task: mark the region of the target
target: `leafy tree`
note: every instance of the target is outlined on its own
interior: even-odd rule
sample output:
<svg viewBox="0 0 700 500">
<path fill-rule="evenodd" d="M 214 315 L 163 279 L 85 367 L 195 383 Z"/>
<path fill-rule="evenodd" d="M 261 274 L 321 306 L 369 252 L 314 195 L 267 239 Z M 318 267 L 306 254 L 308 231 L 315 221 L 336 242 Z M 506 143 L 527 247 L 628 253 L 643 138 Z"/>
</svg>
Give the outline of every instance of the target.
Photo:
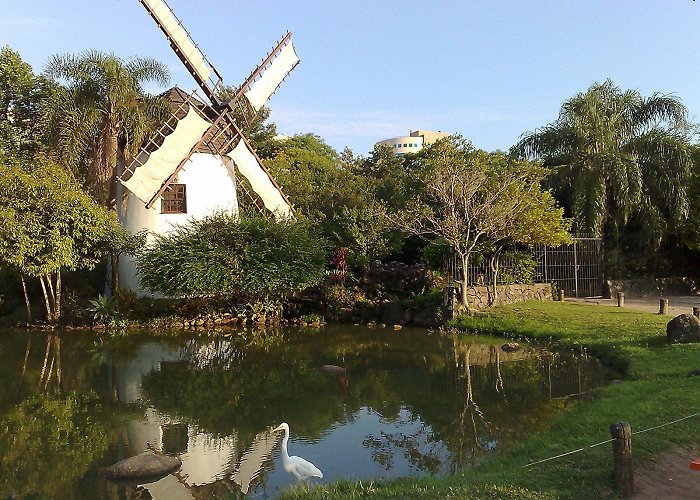
<svg viewBox="0 0 700 500">
<path fill-rule="evenodd" d="M 316 235 L 309 223 L 302 220 L 294 222 L 280 221 L 257 217 L 238 217 L 225 213 L 218 213 L 200 220 L 193 220 L 187 225 L 178 227 L 167 235 L 157 237 L 156 242 L 136 259 L 142 284 L 152 291 L 170 296 L 227 295 L 242 293 L 258 300 L 283 298 L 287 293 L 317 284 L 323 278 L 326 255 L 323 241 Z"/>
<path fill-rule="evenodd" d="M 340 155 L 316 135 L 307 134 L 292 137 L 282 142 L 274 157 L 266 161 L 267 166 L 293 202 L 298 212 L 317 222 L 323 236 L 337 248 L 342 247 L 349 249 L 352 261 L 365 266 L 369 260 L 383 256 L 393 247 L 387 233 L 389 227 L 385 214 L 385 202 L 377 192 L 375 179 L 361 174 L 357 166 L 364 161 L 353 158 L 351 150 L 346 150 Z"/>
<path fill-rule="evenodd" d="M 147 81 L 165 85 L 169 82 L 169 73 L 165 65 L 153 59 L 139 58 L 124 61 L 114 55 L 95 51 L 89 51 L 78 55 L 54 56 L 47 65 L 46 74 L 67 84 L 47 103 L 47 127 L 57 155 L 62 163 L 73 168 L 91 190 L 94 197 L 104 206 L 114 207 L 116 203 L 116 180 L 119 165 L 123 166 L 127 156 L 135 153 L 143 140 L 164 115 L 165 107 L 161 99 L 145 92 L 143 86 Z"/>
<path fill-rule="evenodd" d="M 110 241 L 121 239 L 117 235 L 124 231 L 117 221 L 115 214 L 97 205 L 91 197 L 83 192 L 69 174 L 62 167 L 40 156 L 0 166 L 0 264 L 15 270 L 22 276 L 37 277 L 43 289 L 48 321 L 57 321 L 61 315 L 61 270 L 92 269 L 110 249 Z"/>
<path fill-rule="evenodd" d="M 234 107 L 233 114 L 236 122 L 240 127 L 260 158 L 264 159 L 273 158 L 281 143 L 277 137 L 277 131 L 275 123 L 268 121 L 270 114 L 270 109 L 264 106 L 260 108 L 257 112 L 251 112 L 253 108 L 244 104 Z M 224 85 L 217 94 L 223 103 L 230 100 L 235 96 L 237 89 L 230 86 Z M 245 97 L 241 99 L 245 102 Z"/>
<path fill-rule="evenodd" d="M 0 49 L 0 156 L 15 155 L 23 151 L 35 151 L 40 148 L 41 128 L 41 114 L 40 103 L 50 95 L 54 87 L 47 79 L 35 76 L 29 64 L 23 61 L 18 53 L 12 50 L 8 45 Z"/>
<path fill-rule="evenodd" d="M 425 187 L 422 196 L 416 198 L 407 209 L 397 215 L 395 222 L 398 227 L 410 233 L 444 242 L 460 260 L 462 268 L 461 303 L 467 309 L 467 271 L 471 256 L 486 246 L 497 247 L 508 241 L 529 244 L 540 241 L 553 231 L 551 238 L 566 238 L 566 223 L 562 221 L 562 211 L 556 208 L 550 195 L 540 191 L 536 170 L 528 162 L 518 162 L 500 153 L 488 153 L 474 149 L 470 143 L 457 135 L 434 143 L 420 154 L 422 180 Z"/>
<path fill-rule="evenodd" d="M 526 134 L 512 150 L 519 155 L 543 160 L 544 165 L 553 169 L 553 183 L 559 197 L 566 202 L 574 219 L 574 230 L 601 234 L 606 223 L 616 234 L 633 216 L 643 220 L 648 232 L 647 242 L 658 244 L 667 228 L 687 217 L 688 209 L 686 183 L 692 165 L 691 148 L 688 138 L 687 112 L 680 99 L 672 95 L 655 94 L 647 98 L 635 90 L 623 90 L 607 79 L 603 84 L 594 83 L 587 91 L 574 96 L 563 104 L 557 120 L 535 132 Z"/>
<path fill-rule="evenodd" d="M 500 183 L 506 183 L 502 196 L 495 200 L 494 210 L 508 215 L 508 217 L 494 219 L 493 224 L 483 225 L 486 232 L 484 243 L 480 246 L 482 251 L 489 254 L 489 264 L 493 273 L 493 287 L 490 297 L 491 304 L 495 303 L 498 295 L 498 276 L 501 255 L 506 248 L 516 246 L 550 245 L 555 246 L 571 242 L 570 229 L 571 221 L 563 218 L 564 210 L 558 206 L 550 191 L 542 191 L 541 184 L 545 176 L 545 171 L 534 163 L 527 161 L 519 161 L 500 153 L 489 154 L 490 165 L 488 174 L 494 187 Z"/>
</svg>

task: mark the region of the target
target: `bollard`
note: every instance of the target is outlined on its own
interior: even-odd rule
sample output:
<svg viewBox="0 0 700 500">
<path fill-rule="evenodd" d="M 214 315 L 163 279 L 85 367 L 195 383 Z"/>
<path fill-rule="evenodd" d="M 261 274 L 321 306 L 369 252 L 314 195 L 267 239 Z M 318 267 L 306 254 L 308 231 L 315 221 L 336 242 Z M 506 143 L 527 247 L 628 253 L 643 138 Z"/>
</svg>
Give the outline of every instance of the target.
<svg viewBox="0 0 700 500">
<path fill-rule="evenodd" d="M 659 314 L 662 315 L 666 315 L 668 312 L 668 307 L 669 303 L 668 299 L 661 298 L 660 301 L 660 307 Z"/>
<path fill-rule="evenodd" d="M 610 426 L 611 437 L 613 438 L 612 445 L 613 449 L 614 475 L 615 480 L 618 491 L 625 497 L 631 496 L 634 492 L 634 477 L 632 461 L 631 440 L 631 428 L 629 424 L 625 422 L 617 422 Z"/>
<path fill-rule="evenodd" d="M 700 318 L 700 307 L 695 306 L 694 308 L 693 306 L 693 315 L 698 318 Z"/>
<path fill-rule="evenodd" d="M 565 297 L 565 294 L 563 289 L 560 289 L 558 292 L 559 301 L 563 302 Z"/>
<path fill-rule="evenodd" d="M 624 293 L 622 292 L 618 292 L 617 297 L 618 307 L 624 307 Z"/>
</svg>

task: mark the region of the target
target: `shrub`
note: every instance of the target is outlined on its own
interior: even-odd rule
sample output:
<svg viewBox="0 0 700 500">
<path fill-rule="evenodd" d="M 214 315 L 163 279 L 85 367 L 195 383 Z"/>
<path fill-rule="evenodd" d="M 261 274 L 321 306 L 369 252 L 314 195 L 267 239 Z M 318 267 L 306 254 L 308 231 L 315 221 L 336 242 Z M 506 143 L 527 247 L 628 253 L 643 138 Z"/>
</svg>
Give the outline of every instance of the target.
<svg viewBox="0 0 700 500">
<path fill-rule="evenodd" d="M 292 291 L 306 288 L 317 284 L 322 280 L 327 260 L 325 242 L 319 238 L 312 225 L 305 221 L 276 221 L 267 218 L 218 213 L 200 220 L 192 220 L 188 225 L 180 226 L 167 235 L 157 237 L 156 242 L 137 257 L 137 265 L 142 285 L 154 292 L 173 297 L 212 296 L 224 296 L 243 293 L 256 299 L 280 299 Z"/>
<path fill-rule="evenodd" d="M 530 253 L 515 251 L 504 253 L 501 257 L 503 261 L 513 260 L 513 265 L 502 269 L 500 276 L 500 281 L 505 284 L 532 284 L 534 280 L 537 263 Z"/>
</svg>

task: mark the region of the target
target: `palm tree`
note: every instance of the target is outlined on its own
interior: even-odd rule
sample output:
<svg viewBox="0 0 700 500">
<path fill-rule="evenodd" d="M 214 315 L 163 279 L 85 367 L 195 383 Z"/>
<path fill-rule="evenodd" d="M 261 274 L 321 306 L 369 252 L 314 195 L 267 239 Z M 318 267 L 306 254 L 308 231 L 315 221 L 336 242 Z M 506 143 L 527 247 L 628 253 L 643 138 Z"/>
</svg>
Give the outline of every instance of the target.
<svg viewBox="0 0 700 500">
<path fill-rule="evenodd" d="M 686 109 L 680 100 L 672 95 L 654 94 L 646 99 L 636 90 L 623 91 L 609 80 L 601 84 L 595 83 L 585 92 L 577 94 L 563 104 L 557 121 L 526 135 L 513 147 L 512 152 L 518 155 L 542 160 L 546 166 L 553 168 L 553 182 L 558 195 L 568 206 L 574 219 L 574 230 L 601 235 L 605 226 L 616 234 L 634 217 L 642 221 L 649 240 L 659 243 L 669 224 L 685 219 L 688 211 L 686 184 L 692 165 Z"/>
<path fill-rule="evenodd" d="M 143 84 L 150 81 L 165 86 L 169 81 L 169 72 L 164 64 L 150 58 L 136 58 L 124 61 L 113 54 L 107 54 L 97 51 L 89 51 L 78 55 L 55 55 L 47 65 L 45 72 L 48 77 L 60 80 L 65 84 L 47 104 L 47 129 L 57 157 L 65 164 L 72 167 L 78 175 L 89 187 L 98 202 L 113 209 L 116 205 L 116 179 L 119 167 L 123 168 L 127 156 L 134 154 L 147 134 L 163 116 L 165 106 L 160 99 L 145 92 Z"/>
</svg>

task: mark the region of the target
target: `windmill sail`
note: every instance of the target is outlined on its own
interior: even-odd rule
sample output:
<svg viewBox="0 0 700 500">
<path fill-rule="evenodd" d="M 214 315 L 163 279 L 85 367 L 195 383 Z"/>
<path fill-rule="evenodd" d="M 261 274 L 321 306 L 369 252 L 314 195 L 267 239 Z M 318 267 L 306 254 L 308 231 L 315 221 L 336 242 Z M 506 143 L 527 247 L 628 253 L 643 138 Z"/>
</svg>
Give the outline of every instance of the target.
<svg viewBox="0 0 700 500">
<path fill-rule="evenodd" d="M 251 83 L 249 89 L 244 94 L 251 105 L 256 111 L 260 109 L 270 97 L 277 89 L 286 77 L 300 61 L 291 42 L 283 46 L 268 68 L 262 72 L 262 77 Z"/>
<path fill-rule="evenodd" d="M 250 150 L 243 139 L 226 155 L 232 159 L 239 172 L 248 180 L 252 188 L 260 197 L 263 201 L 264 206 L 275 215 L 278 219 L 287 219 L 292 217 L 292 209 L 279 189 L 261 165 L 258 159 Z"/>
<path fill-rule="evenodd" d="M 190 38 L 188 33 L 169 7 L 164 0 L 141 0 L 142 3 L 157 22 L 162 31 L 163 31 L 186 64 L 194 72 L 193 76 L 198 77 L 198 83 L 204 86 L 208 86 L 207 82 L 213 70 L 212 66 L 208 62 L 203 54 Z"/>
<path fill-rule="evenodd" d="M 188 157 L 194 147 L 201 139 L 211 125 L 209 121 L 203 118 L 190 106 L 186 116 L 178 121 L 172 133 L 165 137 L 161 146 L 150 154 L 145 162 L 132 170 L 132 174 L 129 179 L 121 181 L 132 193 L 145 203 L 149 203 L 155 193 L 159 191 L 162 185 L 175 171 L 184 159 Z"/>
</svg>

